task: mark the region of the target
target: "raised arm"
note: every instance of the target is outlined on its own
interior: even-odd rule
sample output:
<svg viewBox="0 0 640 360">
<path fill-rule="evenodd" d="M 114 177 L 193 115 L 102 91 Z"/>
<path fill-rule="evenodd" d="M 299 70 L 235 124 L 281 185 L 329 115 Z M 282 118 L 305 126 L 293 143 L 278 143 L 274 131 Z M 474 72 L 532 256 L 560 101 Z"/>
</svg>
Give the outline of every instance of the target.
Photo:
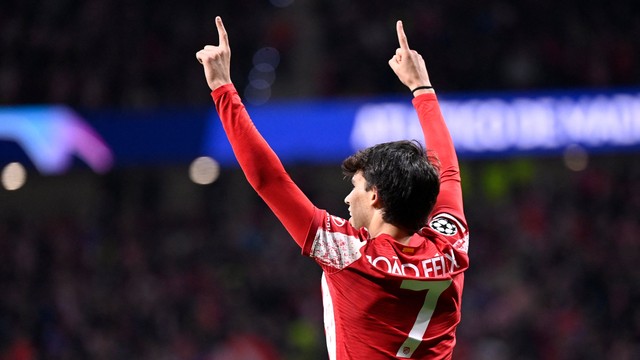
<svg viewBox="0 0 640 360">
<path fill-rule="evenodd" d="M 208 45 L 196 53 L 197 60 L 203 65 L 205 76 L 213 98 L 225 132 L 230 142 L 235 155 L 245 175 L 252 186 L 272 210 L 298 244 L 302 247 L 305 240 L 314 215 L 315 207 L 292 180 L 286 172 L 279 159 L 254 126 L 230 78 L 230 61 L 231 53 L 227 33 L 220 17 L 216 17 L 216 25 L 219 36 L 219 46 Z"/>
<path fill-rule="evenodd" d="M 452 140 L 440 110 L 435 93 L 431 84 L 424 60 L 420 54 L 410 48 L 404 31 L 402 21 L 396 23 L 399 46 L 394 56 L 389 60 L 389 64 L 402 83 L 412 90 L 415 97 L 412 102 L 416 108 L 425 139 L 425 145 L 428 150 L 433 152 L 439 161 L 440 173 L 440 192 L 431 215 L 442 213 L 449 213 L 465 223 L 459 167 L 457 157 Z"/>
</svg>

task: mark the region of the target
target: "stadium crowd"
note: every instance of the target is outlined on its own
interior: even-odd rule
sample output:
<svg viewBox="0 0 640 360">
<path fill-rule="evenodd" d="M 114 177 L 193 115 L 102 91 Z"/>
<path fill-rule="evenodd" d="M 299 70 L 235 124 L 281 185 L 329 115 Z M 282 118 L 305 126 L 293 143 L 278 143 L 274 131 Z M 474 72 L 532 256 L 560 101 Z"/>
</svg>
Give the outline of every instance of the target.
<svg viewBox="0 0 640 360">
<path fill-rule="evenodd" d="M 181 170 L 120 170 L 104 178 L 89 174 L 71 175 L 59 189 L 41 179 L 50 196 L 38 199 L 24 191 L 20 207 L 3 209 L 0 224 L 0 359 L 308 359 L 325 359 L 319 268 L 304 256 L 260 199 L 252 193 L 237 170 L 224 172 L 217 183 L 203 187 L 180 180 Z M 454 359 L 636 359 L 640 354 L 640 273 L 636 264 L 639 258 L 640 168 L 637 156 L 596 156 L 584 172 L 570 172 L 559 159 L 532 159 L 495 162 L 475 161 L 463 163 L 467 213 L 473 233 L 471 245 L 472 266 L 467 274 L 463 315 Z M 349 187 L 334 168 L 293 167 L 292 174 L 314 200 L 338 215 L 345 211 L 340 199 Z M 55 202 L 54 210 L 37 210 L 37 202 Z M 84 195 L 74 197 L 63 190 L 71 184 Z M 76 202 L 92 210 L 80 214 Z"/>
<path fill-rule="evenodd" d="M 519 1 L 489 0 L 467 1 L 404 1 L 390 6 L 389 1 L 251 0 L 241 1 L 181 2 L 179 6 L 168 0 L 123 2 L 105 0 L 40 2 L 33 0 L 3 1 L 0 23 L 0 104 L 61 103 L 85 107 L 150 107 L 159 105 L 210 104 L 200 67 L 193 61 L 195 52 L 212 39 L 214 15 L 221 15 L 227 24 L 234 51 L 232 78 L 240 90 L 247 86 L 255 52 L 262 47 L 276 48 L 279 55 L 271 97 L 357 95 L 385 93 L 402 90 L 386 65 L 396 45 L 393 25 L 396 19 L 404 19 L 412 46 L 423 53 L 439 91 L 453 91 L 630 86 L 640 83 L 640 23 L 634 15 L 640 12 L 638 1 Z"/>
<path fill-rule="evenodd" d="M 89 108 L 113 107 L 212 106 L 195 54 L 214 34 L 213 16 L 224 16 L 233 46 L 233 78 L 240 89 L 247 85 L 255 51 L 266 46 L 279 52 L 272 97 L 368 95 L 401 90 L 387 64 L 395 45 L 394 20 L 404 18 L 411 45 L 423 52 L 438 92 L 637 86 L 640 82 L 640 20 L 640 2 L 628 1 L 407 1 L 391 4 L 387 1 L 185 1 L 60 1 L 4 0 L 0 14 L 0 105 L 60 103 Z M 0 192 L 0 360 L 61 359 L 326 359 L 318 267 L 305 257 L 236 170 L 225 170 L 217 182 L 204 188 L 180 180 L 183 169 L 119 169 L 101 178 L 79 170 L 63 177 L 63 185 L 51 178 L 37 179 L 43 191 Z M 570 172 L 555 158 L 463 161 L 465 204 L 471 230 L 471 267 L 467 274 L 455 359 L 559 359 L 640 359 L 640 272 L 639 267 L 640 159 L 632 155 L 594 156 L 586 171 Z M 291 169 L 295 179 L 318 204 L 343 217 L 346 188 L 338 169 L 299 166 Z"/>
</svg>

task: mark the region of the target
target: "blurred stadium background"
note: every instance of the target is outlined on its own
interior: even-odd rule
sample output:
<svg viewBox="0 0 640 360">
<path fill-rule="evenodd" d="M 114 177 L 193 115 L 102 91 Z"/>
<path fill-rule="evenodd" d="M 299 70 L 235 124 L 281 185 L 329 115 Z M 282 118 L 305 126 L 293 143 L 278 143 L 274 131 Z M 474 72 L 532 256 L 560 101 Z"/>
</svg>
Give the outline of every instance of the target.
<svg viewBox="0 0 640 360">
<path fill-rule="evenodd" d="M 225 20 L 232 48 L 232 79 L 285 162 L 290 174 L 316 204 L 344 217 L 348 187 L 339 170 L 340 157 L 361 145 L 355 129 L 362 110 L 380 120 L 378 134 L 390 118 L 404 123 L 409 95 L 386 65 L 396 46 L 394 20 L 404 19 L 410 44 L 424 55 L 433 81 L 450 114 L 468 114 L 456 129 L 475 128 L 474 134 L 459 135 L 466 211 L 472 233 L 470 253 L 473 264 L 467 274 L 456 359 L 640 359 L 640 239 L 640 66 L 640 3 L 632 1 L 406 1 L 399 3 L 376 1 L 267 0 L 221 1 L 18 1 L 2 1 L 0 21 L 0 359 L 326 359 L 318 267 L 304 257 L 235 166 L 219 130 L 195 51 L 217 40 L 213 19 L 218 14 Z M 335 143 L 324 143 L 327 132 L 335 129 Z M 519 121 L 521 126 L 517 137 L 509 125 Z M 383 106 L 382 115 L 370 106 Z"/>
</svg>

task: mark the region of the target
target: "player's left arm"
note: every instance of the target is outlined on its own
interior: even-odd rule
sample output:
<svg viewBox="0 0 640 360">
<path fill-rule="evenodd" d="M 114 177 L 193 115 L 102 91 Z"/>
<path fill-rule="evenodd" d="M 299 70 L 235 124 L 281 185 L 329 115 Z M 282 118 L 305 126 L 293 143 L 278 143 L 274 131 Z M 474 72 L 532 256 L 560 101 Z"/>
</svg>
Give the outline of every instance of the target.
<svg viewBox="0 0 640 360">
<path fill-rule="evenodd" d="M 443 117 L 435 94 L 422 94 L 416 96 L 413 100 L 423 132 L 426 147 L 434 153 L 440 172 L 440 191 L 431 214 L 436 215 L 440 213 L 449 213 L 465 223 L 465 218 L 463 210 L 463 200 L 459 165 L 453 142 Z"/>
<path fill-rule="evenodd" d="M 440 193 L 431 214 L 435 215 L 446 213 L 452 215 L 458 220 L 462 230 L 466 230 L 466 222 L 463 210 L 462 192 L 459 165 L 453 142 L 439 107 L 435 91 L 431 88 L 431 84 L 424 60 L 420 54 L 410 49 L 404 31 L 402 22 L 398 21 L 396 29 L 400 46 L 396 51 L 395 55 L 390 59 L 389 64 L 400 80 L 405 85 L 411 90 L 421 87 L 428 87 L 414 91 L 413 103 L 418 115 L 423 132 L 427 149 L 434 152 L 439 162 L 440 174 Z"/>
</svg>

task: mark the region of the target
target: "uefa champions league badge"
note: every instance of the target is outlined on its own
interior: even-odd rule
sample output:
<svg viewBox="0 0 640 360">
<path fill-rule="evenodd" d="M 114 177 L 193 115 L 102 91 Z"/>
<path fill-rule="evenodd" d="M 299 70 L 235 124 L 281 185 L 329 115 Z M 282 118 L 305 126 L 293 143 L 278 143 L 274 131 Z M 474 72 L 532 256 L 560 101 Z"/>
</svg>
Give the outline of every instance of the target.
<svg viewBox="0 0 640 360">
<path fill-rule="evenodd" d="M 444 235 L 448 236 L 452 236 L 457 234 L 458 229 L 453 221 L 444 217 L 439 217 L 434 219 L 433 219 L 429 225 L 432 229 Z"/>
</svg>

